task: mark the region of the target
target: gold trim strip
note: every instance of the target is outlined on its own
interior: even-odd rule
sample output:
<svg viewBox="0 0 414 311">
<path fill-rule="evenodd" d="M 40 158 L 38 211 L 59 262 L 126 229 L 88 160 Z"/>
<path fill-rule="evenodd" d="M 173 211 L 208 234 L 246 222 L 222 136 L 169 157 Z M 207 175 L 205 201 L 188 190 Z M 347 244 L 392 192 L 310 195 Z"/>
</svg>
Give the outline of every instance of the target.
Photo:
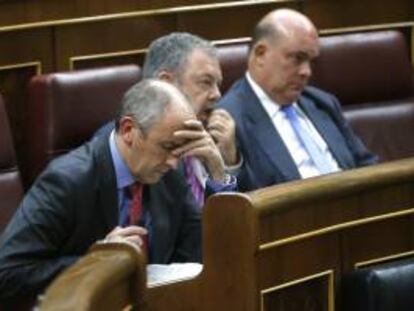
<svg viewBox="0 0 414 311">
<path fill-rule="evenodd" d="M 95 54 L 85 55 L 70 57 L 69 60 L 69 69 L 72 70 L 74 69 L 74 63 L 85 60 L 103 59 L 107 58 L 123 56 L 129 56 L 134 55 L 145 54 L 146 53 L 148 49 L 138 49 L 134 50 L 128 50 L 115 52 L 105 53 L 101 53 Z"/>
<path fill-rule="evenodd" d="M 358 269 L 375 264 L 382 263 L 390 261 L 397 259 L 414 256 L 414 250 L 406 252 L 405 252 L 383 257 L 373 259 L 361 262 L 359 262 L 355 263 L 354 267 L 357 269 Z"/>
<path fill-rule="evenodd" d="M 414 24 L 411 28 L 411 62 L 414 67 Z"/>
<path fill-rule="evenodd" d="M 228 39 L 216 40 L 212 41 L 212 44 L 216 46 L 218 45 L 231 44 L 245 43 L 249 43 L 251 40 L 251 38 L 249 37 L 241 37 L 239 38 Z"/>
<path fill-rule="evenodd" d="M 296 242 L 301 240 L 308 239 L 312 237 L 329 233 L 365 224 L 381 221 L 387 219 L 400 217 L 412 214 L 414 213 L 414 208 L 406 210 L 370 217 L 360 219 L 339 224 L 308 232 L 290 237 L 262 244 L 259 246 L 259 250 L 262 251 L 281 246 L 289 243 Z"/>
<path fill-rule="evenodd" d="M 234 1 L 221 3 L 217 2 L 218 3 L 196 5 L 180 6 L 160 9 L 144 10 L 122 13 L 108 14 L 96 16 L 66 19 L 56 20 L 52 21 L 36 22 L 14 25 L 0 27 L 0 32 L 4 32 L 11 31 L 45 27 L 69 25 L 82 23 L 86 23 L 106 21 L 120 19 L 137 17 L 159 15 L 178 13 L 181 13 L 222 9 L 227 8 L 242 7 L 269 4 L 299 2 L 303 0 L 246 0 L 244 1 Z"/>
<path fill-rule="evenodd" d="M 71 57 L 69 59 L 69 70 L 74 70 L 74 63 L 81 61 L 87 60 L 102 59 L 115 57 L 137 55 L 141 54 L 145 54 L 148 50 L 147 48 L 143 49 L 127 50 L 114 52 L 83 55 Z M 213 45 L 232 44 L 243 43 L 247 43 L 252 39 L 249 37 L 240 37 L 242 38 L 227 39 L 211 41 Z"/>
<path fill-rule="evenodd" d="M 260 291 L 261 297 L 261 310 L 264 311 L 264 295 L 289 287 L 312 280 L 324 277 L 324 276 L 328 276 L 328 311 L 334 311 L 334 270 L 327 270 L 322 272 L 315 274 L 299 279 L 294 280 L 286 283 L 271 287 Z"/>
<path fill-rule="evenodd" d="M 23 63 L 12 64 L 8 65 L 0 66 L 0 71 L 16 69 L 27 67 L 36 67 L 36 75 L 40 75 L 42 72 L 42 68 L 41 70 L 42 65 L 41 61 L 35 61 L 31 62 Z"/>
<path fill-rule="evenodd" d="M 345 27 L 326 29 L 320 30 L 319 33 L 321 35 L 329 35 L 345 33 L 356 32 L 371 31 L 380 30 L 384 30 L 398 28 L 405 28 L 412 27 L 414 26 L 414 22 L 412 22 L 406 21 L 408 22 L 389 23 L 385 24 L 365 25 L 361 26 Z"/>
</svg>

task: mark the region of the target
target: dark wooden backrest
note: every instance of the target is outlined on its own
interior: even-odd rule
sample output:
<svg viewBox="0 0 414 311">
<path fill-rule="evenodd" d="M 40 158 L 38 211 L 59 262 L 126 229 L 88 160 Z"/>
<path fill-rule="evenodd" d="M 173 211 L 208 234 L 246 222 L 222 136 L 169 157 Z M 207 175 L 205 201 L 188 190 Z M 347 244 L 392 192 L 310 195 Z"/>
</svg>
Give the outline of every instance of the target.
<svg viewBox="0 0 414 311">
<path fill-rule="evenodd" d="M 375 166 L 283 184 L 246 194 L 221 194 L 210 199 L 204 209 L 203 222 L 204 263 L 203 280 L 203 304 L 207 310 L 226 310 L 231 306 L 241 310 L 271 310 L 281 308 L 285 310 L 303 310 L 307 309 L 332 310 L 335 302 L 334 294 L 340 290 L 336 285 L 342 274 L 369 264 L 414 254 L 414 158 Z"/>
<path fill-rule="evenodd" d="M 7 113 L 1 95 L 0 96 L 0 203 L 0 233 L 3 231 L 8 222 L 18 205 L 23 196 L 23 189 L 19 169 L 17 165 L 16 157 Z"/>
</svg>

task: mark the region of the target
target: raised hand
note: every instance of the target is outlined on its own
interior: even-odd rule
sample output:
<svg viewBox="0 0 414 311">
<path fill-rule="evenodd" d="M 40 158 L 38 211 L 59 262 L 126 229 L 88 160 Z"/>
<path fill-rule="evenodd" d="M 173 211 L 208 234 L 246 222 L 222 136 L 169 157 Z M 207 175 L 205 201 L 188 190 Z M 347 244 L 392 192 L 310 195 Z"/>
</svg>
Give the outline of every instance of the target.
<svg viewBox="0 0 414 311">
<path fill-rule="evenodd" d="M 235 123 L 233 119 L 227 111 L 223 109 L 217 109 L 212 111 L 208 120 L 206 128 L 209 133 L 217 145 L 220 151 L 224 161 L 226 165 L 230 166 L 238 164 L 238 155 L 236 146 L 235 133 Z"/>
<path fill-rule="evenodd" d="M 173 154 L 178 157 L 191 156 L 199 158 L 204 164 L 209 172 L 211 178 L 217 181 L 224 181 L 225 177 L 224 168 L 224 162 L 219 149 L 212 137 L 204 128 L 201 122 L 196 120 L 190 120 L 185 123 L 185 128 L 177 131 L 174 134 L 175 137 L 187 142 L 172 151 Z"/>
</svg>

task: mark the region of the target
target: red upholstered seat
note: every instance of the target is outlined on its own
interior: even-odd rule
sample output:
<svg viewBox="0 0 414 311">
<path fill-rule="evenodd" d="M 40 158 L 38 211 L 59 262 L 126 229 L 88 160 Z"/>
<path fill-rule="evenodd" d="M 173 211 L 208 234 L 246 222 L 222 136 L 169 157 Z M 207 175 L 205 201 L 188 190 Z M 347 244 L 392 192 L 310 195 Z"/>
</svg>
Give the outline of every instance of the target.
<svg viewBox="0 0 414 311">
<path fill-rule="evenodd" d="M 392 101 L 413 96 L 413 74 L 406 40 L 401 32 L 394 30 L 380 31 L 350 34 L 343 34 L 324 37 L 320 38 L 321 52 L 314 65 L 312 84 L 334 94 L 338 97 L 343 106 L 359 104 Z"/>
<path fill-rule="evenodd" d="M 217 45 L 219 62 L 222 69 L 223 77 L 223 82 L 221 86 L 221 90 L 223 94 L 229 89 L 234 82 L 244 75 L 246 71 L 247 67 L 248 46 L 248 42 L 244 41 L 238 42 L 231 42 Z"/>
<path fill-rule="evenodd" d="M 341 102 L 345 111 L 345 116 L 354 130 L 371 150 L 379 155 L 381 161 L 386 161 L 414 156 L 414 141 L 410 138 L 414 130 L 414 105 L 413 70 L 410 60 L 406 39 L 401 32 L 395 30 L 360 33 L 330 36 L 321 38 L 321 54 L 314 64 L 313 83 L 337 96 Z"/>
<path fill-rule="evenodd" d="M 19 170 L 17 164 L 16 159 L 8 118 L 4 104 L 1 95 L 0 97 L 0 202 L 0 233 L 3 231 L 8 222 L 18 205 L 23 195 L 23 190 Z"/>
<path fill-rule="evenodd" d="M 29 86 L 29 101 L 25 111 L 25 117 L 26 121 L 25 140 L 27 151 L 24 163 L 25 172 L 24 177 L 26 186 L 32 182 L 50 160 L 78 146 L 84 142 L 102 125 L 112 119 L 125 91 L 140 79 L 140 68 L 136 65 L 127 65 L 60 73 L 56 73 L 37 76 L 32 79 Z"/>
</svg>

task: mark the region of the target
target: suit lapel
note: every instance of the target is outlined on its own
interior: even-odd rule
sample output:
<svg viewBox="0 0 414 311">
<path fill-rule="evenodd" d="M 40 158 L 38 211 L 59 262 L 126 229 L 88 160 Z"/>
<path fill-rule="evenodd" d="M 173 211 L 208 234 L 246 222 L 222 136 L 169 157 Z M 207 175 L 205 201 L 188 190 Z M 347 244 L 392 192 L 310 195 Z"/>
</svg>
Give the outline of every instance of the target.
<svg viewBox="0 0 414 311">
<path fill-rule="evenodd" d="M 244 87 L 243 85 L 245 99 L 246 111 L 247 112 L 245 116 L 246 120 L 247 132 L 254 136 L 250 141 L 252 142 L 252 146 L 246 146 L 249 148 L 260 148 L 265 153 L 269 160 L 273 165 L 287 180 L 300 179 L 300 175 L 295 164 L 278 132 L 276 130 L 270 118 L 245 78 L 243 79 Z M 255 160 L 260 161 L 260 159 Z"/>
<path fill-rule="evenodd" d="M 98 186 L 99 196 L 99 205 L 102 210 L 104 218 L 104 222 L 108 231 L 111 230 L 118 225 L 118 196 L 116 182 L 115 172 L 110 151 L 108 139 L 108 135 L 102 135 L 94 139 L 97 146 L 95 156 L 95 160 L 98 164 L 98 172 L 100 185 Z"/>
<path fill-rule="evenodd" d="M 346 147 L 346 143 L 342 143 L 343 137 L 337 128 L 329 115 L 326 111 L 320 109 L 316 106 L 314 102 L 305 97 L 301 96 L 298 103 L 301 108 L 305 113 L 327 144 L 330 151 L 338 163 L 340 167 L 345 168 L 349 166 L 344 155 L 347 155 L 349 152 Z"/>
<path fill-rule="evenodd" d="M 179 227 L 180 220 L 175 218 L 176 215 L 172 209 L 180 210 L 181 198 L 176 198 L 177 192 L 171 193 L 166 186 L 169 175 L 173 173 L 172 171 L 166 174 L 160 181 L 152 185 L 147 185 L 144 187 L 143 206 L 149 217 L 148 227 L 150 236 L 150 256 L 149 258 L 151 262 L 165 263 L 169 261 L 172 255 L 175 243 L 176 227 Z M 169 183 L 177 187 L 178 187 L 177 183 Z"/>
</svg>

